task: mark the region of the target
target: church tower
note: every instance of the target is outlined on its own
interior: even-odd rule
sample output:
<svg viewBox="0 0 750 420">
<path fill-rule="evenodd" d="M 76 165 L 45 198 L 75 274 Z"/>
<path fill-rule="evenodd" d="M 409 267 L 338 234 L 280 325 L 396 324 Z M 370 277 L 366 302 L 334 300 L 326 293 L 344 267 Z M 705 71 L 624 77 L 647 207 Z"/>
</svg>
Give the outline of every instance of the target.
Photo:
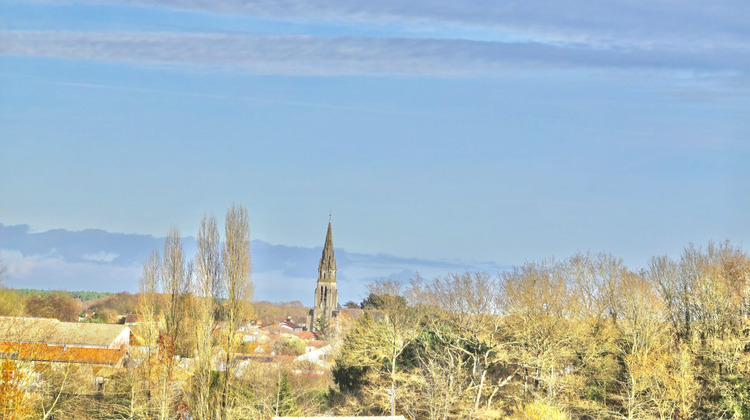
<svg viewBox="0 0 750 420">
<path fill-rule="evenodd" d="M 332 227 L 330 217 L 324 246 L 318 269 L 318 277 L 313 308 L 308 316 L 307 325 L 309 331 L 317 330 L 316 324 L 322 316 L 326 319 L 329 326 L 332 325 L 332 317 L 338 308 L 336 276 L 336 263 L 333 246 L 332 235 Z"/>
</svg>

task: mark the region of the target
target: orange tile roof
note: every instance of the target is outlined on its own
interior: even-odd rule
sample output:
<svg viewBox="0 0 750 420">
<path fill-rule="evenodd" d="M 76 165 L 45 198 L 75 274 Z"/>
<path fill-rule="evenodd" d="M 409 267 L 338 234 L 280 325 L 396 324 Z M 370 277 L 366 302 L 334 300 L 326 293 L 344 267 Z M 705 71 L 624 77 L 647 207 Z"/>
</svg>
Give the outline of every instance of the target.
<svg viewBox="0 0 750 420">
<path fill-rule="evenodd" d="M 309 341 L 306 345 L 308 346 L 312 346 L 316 348 L 321 348 L 331 343 L 329 341 L 319 340 L 311 340 L 313 341 Z"/>
<path fill-rule="evenodd" d="M 307 340 L 314 340 L 316 337 L 314 333 L 310 331 L 301 331 L 296 334 L 300 339 Z"/>
<path fill-rule="evenodd" d="M 37 343 L 30 343 L 8 342 L 2 341 L 0 344 L 0 353 L 6 357 L 10 357 L 25 360 L 84 363 L 115 365 L 119 363 L 127 353 L 126 349 L 91 348 L 68 346 L 60 346 Z"/>
</svg>

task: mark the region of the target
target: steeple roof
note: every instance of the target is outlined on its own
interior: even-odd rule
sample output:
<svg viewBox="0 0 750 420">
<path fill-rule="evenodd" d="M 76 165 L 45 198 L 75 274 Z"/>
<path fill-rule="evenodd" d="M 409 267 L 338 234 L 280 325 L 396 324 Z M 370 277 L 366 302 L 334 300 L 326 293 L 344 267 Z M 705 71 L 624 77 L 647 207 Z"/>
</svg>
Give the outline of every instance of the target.
<svg viewBox="0 0 750 420">
<path fill-rule="evenodd" d="M 331 280 L 335 281 L 336 263 L 334 252 L 332 237 L 332 224 L 329 218 L 329 222 L 324 246 L 321 259 L 319 265 L 319 278 L 322 279 Z"/>
</svg>

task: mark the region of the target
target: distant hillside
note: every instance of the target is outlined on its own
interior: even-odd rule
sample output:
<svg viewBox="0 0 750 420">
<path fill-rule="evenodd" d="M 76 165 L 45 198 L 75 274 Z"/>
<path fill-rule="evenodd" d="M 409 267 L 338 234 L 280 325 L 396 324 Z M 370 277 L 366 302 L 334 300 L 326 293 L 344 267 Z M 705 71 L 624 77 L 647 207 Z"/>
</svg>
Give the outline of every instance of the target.
<svg viewBox="0 0 750 420">
<path fill-rule="evenodd" d="M 35 294 L 64 289 L 80 295 L 82 301 L 98 298 L 122 291 L 137 293 L 142 263 L 153 250 L 162 250 L 164 239 L 149 235 L 113 233 L 97 229 L 74 231 L 58 229 L 35 233 L 28 225 L 4 225 L 0 222 L 0 257 L 8 268 L 6 286 L 24 290 L 34 290 Z M 385 254 L 364 254 L 347 251 L 342 244 L 337 244 L 334 232 L 334 246 L 338 269 L 339 299 L 343 302 L 350 300 L 359 301 L 364 297 L 367 284 L 378 279 L 389 278 L 407 280 L 418 272 L 426 279 L 453 272 L 478 271 L 496 273 L 509 268 L 490 261 L 431 260 L 401 257 Z M 251 241 L 252 278 L 254 285 L 254 299 L 277 302 L 298 300 L 311 305 L 317 277 L 318 261 L 321 257 L 323 237 L 320 247 L 303 247 L 273 244 L 257 239 Z M 185 256 L 190 258 L 196 253 L 195 237 L 182 237 Z M 96 290 L 99 294 L 92 298 L 86 290 Z"/>
</svg>

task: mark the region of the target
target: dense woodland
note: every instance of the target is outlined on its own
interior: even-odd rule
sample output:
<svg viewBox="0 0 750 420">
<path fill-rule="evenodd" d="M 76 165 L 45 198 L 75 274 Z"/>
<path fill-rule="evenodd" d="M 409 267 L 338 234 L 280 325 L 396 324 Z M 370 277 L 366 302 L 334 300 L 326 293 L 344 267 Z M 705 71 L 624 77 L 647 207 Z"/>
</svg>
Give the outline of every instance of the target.
<svg viewBox="0 0 750 420">
<path fill-rule="evenodd" d="M 750 418 L 750 256 L 729 243 L 687 246 L 678 258 L 654 257 L 642 271 L 629 270 L 619 258 L 608 254 L 581 253 L 566 259 L 529 262 L 506 273 L 467 272 L 405 282 L 383 281 L 370 285 L 370 295 L 359 304 L 365 314 L 336 331 L 341 345 L 330 375 L 310 375 L 294 363 L 264 363 L 243 370 L 229 357 L 243 352 L 234 336 L 245 321 L 259 317 L 278 319 L 299 305 L 293 303 L 284 308 L 265 303 L 251 303 L 245 210 L 232 208 L 228 214 L 228 229 L 220 240 L 213 217 L 201 223 L 198 254 L 190 261 L 182 254 L 178 231 L 172 228 L 162 253 L 156 253 L 145 263 L 139 295 L 109 295 L 88 306 L 138 312 L 148 323 L 135 329 L 147 352 L 139 365 L 113 373 L 104 391 L 93 389 L 81 366 L 55 367 L 41 372 L 44 386 L 31 392 L 9 378 L 6 360 L 1 385 L 3 418 L 135 418 L 175 418 L 189 410 L 195 419 L 265 419 L 272 415 L 360 415 L 399 414 L 415 419 L 486 418 L 549 419 L 584 418 L 637 419 Z M 25 299 L 25 305 L 13 307 L 12 291 L 4 290 L 0 302 L 3 313 L 43 315 L 40 308 L 57 305 L 54 295 Z M 15 378 L 33 374 L 29 367 L 17 361 Z M 194 362 L 188 373 L 173 355 L 185 356 Z M 8 400 L 29 410 L 13 417 Z M 216 354 L 226 362 L 220 369 L 211 360 Z M 45 305 L 34 303 L 36 299 L 48 299 Z"/>
</svg>

